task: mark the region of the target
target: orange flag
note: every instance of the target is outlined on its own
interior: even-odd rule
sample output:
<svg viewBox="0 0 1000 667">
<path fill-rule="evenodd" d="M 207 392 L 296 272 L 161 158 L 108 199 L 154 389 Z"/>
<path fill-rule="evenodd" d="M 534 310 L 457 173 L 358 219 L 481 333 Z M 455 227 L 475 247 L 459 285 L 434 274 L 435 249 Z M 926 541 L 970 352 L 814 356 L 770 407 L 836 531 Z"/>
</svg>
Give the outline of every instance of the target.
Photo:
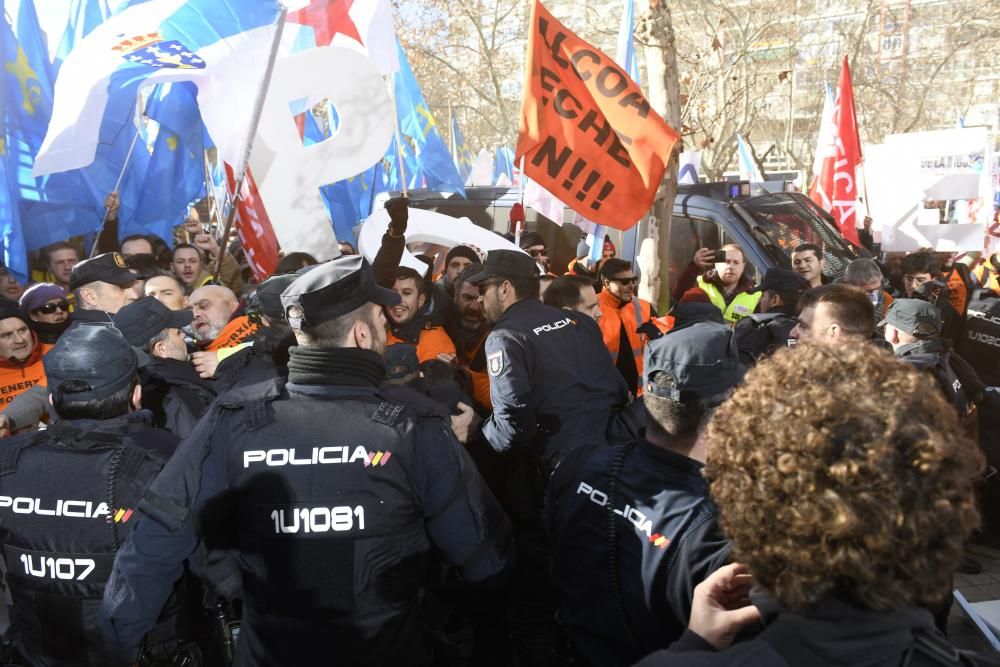
<svg viewBox="0 0 1000 667">
<path fill-rule="evenodd" d="M 531 13 L 525 91 L 522 105 L 517 157 L 525 156 L 525 173 L 576 212 L 595 223 L 623 230 L 631 228 L 651 207 L 669 159 L 680 137 L 651 107 L 639 88 L 612 59 L 567 29 L 536 0 Z"/>
</svg>

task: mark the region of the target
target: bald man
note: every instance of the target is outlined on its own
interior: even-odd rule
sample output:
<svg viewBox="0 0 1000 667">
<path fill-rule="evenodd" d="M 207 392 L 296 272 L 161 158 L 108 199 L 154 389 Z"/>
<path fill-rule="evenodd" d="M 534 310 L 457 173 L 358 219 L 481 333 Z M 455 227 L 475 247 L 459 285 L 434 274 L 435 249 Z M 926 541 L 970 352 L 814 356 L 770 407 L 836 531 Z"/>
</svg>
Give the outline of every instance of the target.
<svg viewBox="0 0 1000 667">
<path fill-rule="evenodd" d="M 188 300 L 194 316 L 192 326 L 200 351 L 191 355 L 191 361 L 201 377 L 208 378 L 213 376 L 219 362 L 238 348 L 252 339 L 260 326 L 241 313 L 239 300 L 233 291 L 226 287 L 213 285 L 196 288 Z"/>
</svg>

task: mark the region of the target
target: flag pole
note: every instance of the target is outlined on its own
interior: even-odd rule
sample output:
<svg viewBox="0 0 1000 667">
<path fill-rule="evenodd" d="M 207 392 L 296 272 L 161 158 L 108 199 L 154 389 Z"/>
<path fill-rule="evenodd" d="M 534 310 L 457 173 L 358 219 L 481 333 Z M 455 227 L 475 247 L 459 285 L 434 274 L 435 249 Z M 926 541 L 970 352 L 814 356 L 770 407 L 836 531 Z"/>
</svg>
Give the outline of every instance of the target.
<svg viewBox="0 0 1000 667">
<path fill-rule="evenodd" d="M 396 101 L 395 88 L 395 73 L 390 75 L 390 94 L 392 101 L 392 105 L 397 154 L 403 197 L 408 197 L 408 191 L 406 175 L 403 160 L 403 152 L 399 119 Z"/>
<path fill-rule="evenodd" d="M 142 115 L 139 123 L 136 128 L 136 131 L 124 160 L 114 188 L 110 194 L 118 194 L 125 173 L 132 156 L 143 126 L 146 124 L 146 116 Z M 96 255 L 100 238 L 108 221 L 110 210 L 106 208 L 101 225 L 95 238 L 89 257 L 92 258 Z M 120 200 L 119 202 L 119 211 L 120 209 Z"/>
<path fill-rule="evenodd" d="M 524 196 L 524 182 L 525 176 L 524 171 L 525 161 L 525 157 L 523 154 L 519 164 L 520 176 L 518 179 L 518 200 L 523 210 Z M 523 224 L 519 219 L 515 228 L 515 238 L 514 242 L 519 248 L 522 232 L 522 228 Z"/>
<path fill-rule="evenodd" d="M 271 80 L 284 27 L 285 19 L 288 11 L 287 7 L 279 3 L 279 13 L 269 55 L 268 61 L 260 88 L 257 93 L 243 155 L 240 162 L 233 195 L 233 201 L 226 218 L 226 222 L 213 276 L 213 280 L 218 281 L 224 255 L 227 251 L 228 243 L 237 207 L 236 202 L 241 195 L 243 185 L 245 180 L 254 139 L 258 128 L 266 96 Z"/>
</svg>

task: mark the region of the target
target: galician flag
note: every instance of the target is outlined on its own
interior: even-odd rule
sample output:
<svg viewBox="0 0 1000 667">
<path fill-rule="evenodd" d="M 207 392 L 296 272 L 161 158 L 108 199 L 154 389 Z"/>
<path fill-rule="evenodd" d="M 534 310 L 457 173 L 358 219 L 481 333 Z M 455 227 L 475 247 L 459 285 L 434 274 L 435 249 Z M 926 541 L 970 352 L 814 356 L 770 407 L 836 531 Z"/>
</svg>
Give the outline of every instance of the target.
<svg viewBox="0 0 1000 667">
<path fill-rule="evenodd" d="M 33 165 L 36 176 L 85 167 L 94 160 L 109 99 L 137 98 L 141 87 L 172 81 L 192 81 L 197 88 L 198 105 L 205 125 L 223 160 L 240 165 L 255 99 L 264 78 L 267 60 L 281 8 L 275 0 L 151 0 L 131 7 L 97 27 L 75 47 L 63 63 L 55 87 L 54 109 L 47 134 Z"/>
</svg>

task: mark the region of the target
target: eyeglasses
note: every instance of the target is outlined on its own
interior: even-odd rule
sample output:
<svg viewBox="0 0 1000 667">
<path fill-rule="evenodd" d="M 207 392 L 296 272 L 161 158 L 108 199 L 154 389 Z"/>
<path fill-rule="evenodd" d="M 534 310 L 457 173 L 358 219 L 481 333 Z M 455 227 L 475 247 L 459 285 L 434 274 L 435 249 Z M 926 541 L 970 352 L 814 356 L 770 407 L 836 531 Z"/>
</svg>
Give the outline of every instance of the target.
<svg viewBox="0 0 1000 667">
<path fill-rule="evenodd" d="M 630 277 L 626 278 L 620 278 L 612 279 L 613 281 L 618 283 L 623 286 L 633 285 L 637 285 L 639 281 L 639 277 Z"/>
<path fill-rule="evenodd" d="M 547 256 L 547 249 L 544 248 L 540 249 L 532 249 L 526 250 L 531 257 L 536 258 L 542 256 Z"/>
<path fill-rule="evenodd" d="M 69 312 L 69 304 L 65 301 L 60 301 L 55 303 L 48 303 L 33 310 L 30 312 L 37 314 L 51 315 L 58 310 L 65 312 Z"/>
</svg>

